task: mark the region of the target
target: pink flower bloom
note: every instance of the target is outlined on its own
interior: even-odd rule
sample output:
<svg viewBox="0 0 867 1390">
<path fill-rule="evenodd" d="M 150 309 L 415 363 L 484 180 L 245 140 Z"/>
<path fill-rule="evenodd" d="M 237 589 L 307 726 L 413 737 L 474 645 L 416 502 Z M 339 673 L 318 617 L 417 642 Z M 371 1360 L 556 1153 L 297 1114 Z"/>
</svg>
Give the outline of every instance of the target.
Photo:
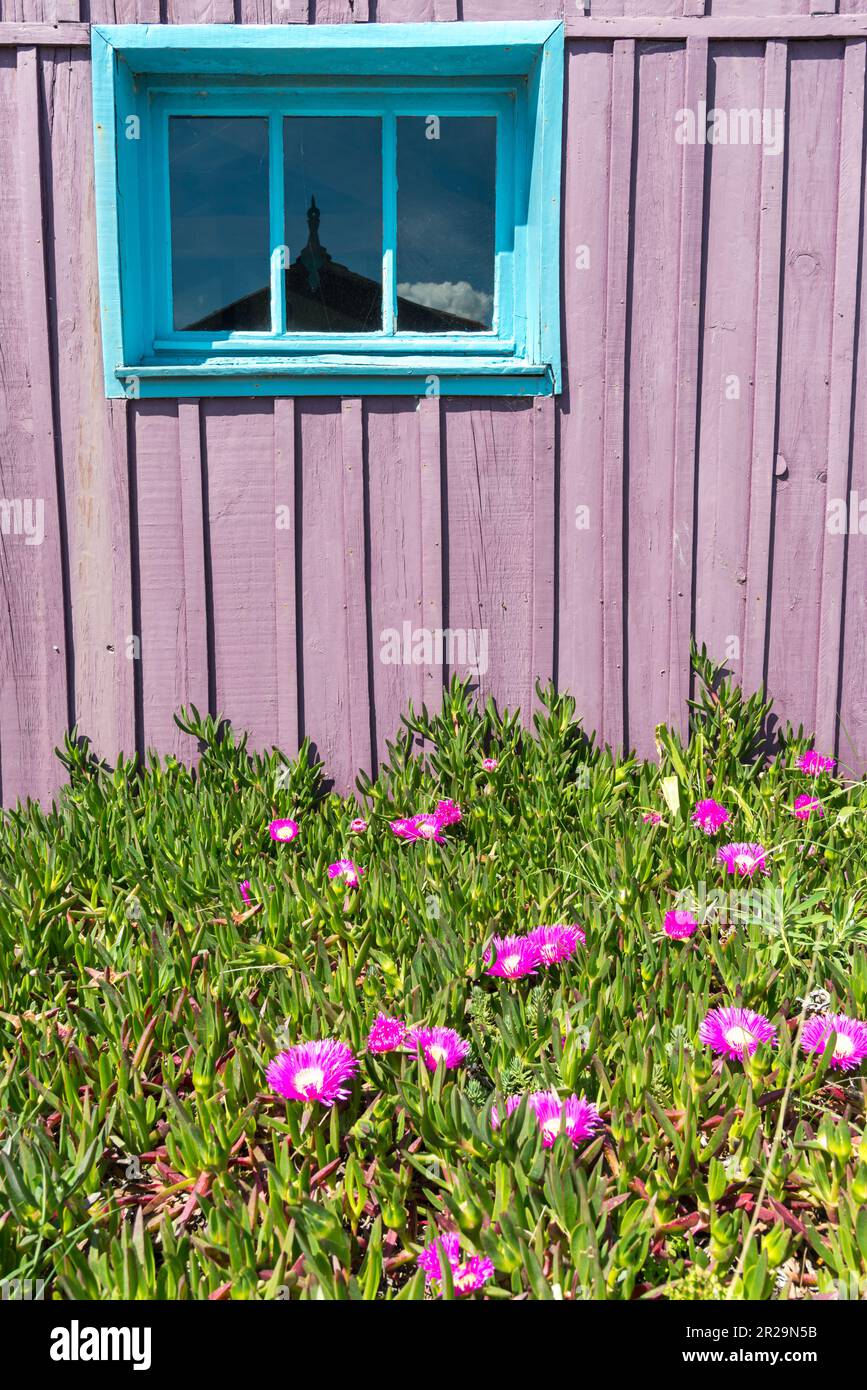
<svg viewBox="0 0 867 1390">
<path fill-rule="evenodd" d="M 362 818 L 358 817 L 353 819 L 350 823 L 349 828 L 350 832 L 356 834 L 363 834 L 368 828 L 368 823 Z"/>
<path fill-rule="evenodd" d="M 512 935 L 501 938 L 495 935 L 486 950 L 484 958 L 487 964 L 486 974 L 512 980 L 535 974 L 541 959 L 539 948 L 530 938 Z M 495 954 L 494 963 L 490 963 Z"/>
<path fill-rule="evenodd" d="M 707 799 L 698 801 L 695 807 L 692 818 L 708 836 L 714 833 L 725 823 L 730 819 L 730 813 L 724 806 L 712 799 Z"/>
<path fill-rule="evenodd" d="M 470 1043 L 464 1040 L 453 1029 L 437 1026 L 435 1027 L 415 1027 L 409 1030 L 406 1039 L 407 1046 L 413 1050 L 420 1047 L 426 1067 L 431 1072 L 435 1072 L 438 1064 L 442 1063 L 446 1069 L 456 1068 L 463 1063 L 470 1050 Z"/>
<path fill-rule="evenodd" d="M 245 880 L 240 883 L 239 888 L 240 894 L 245 904 L 249 905 L 252 901 L 250 893 L 250 880 Z"/>
<path fill-rule="evenodd" d="M 466 1262 L 461 1263 L 459 1237 L 454 1233 L 447 1233 L 439 1237 L 418 1256 L 418 1264 L 425 1272 L 427 1284 L 442 1280 L 440 1249 L 444 1253 L 451 1269 L 454 1291 L 460 1295 L 477 1290 L 494 1275 L 494 1267 L 491 1259 L 472 1255 Z"/>
<path fill-rule="evenodd" d="M 290 819 L 272 821 L 269 826 L 269 832 L 272 840 L 283 842 L 289 842 L 293 840 L 298 836 L 300 829 L 298 823 Z"/>
<path fill-rule="evenodd" d="M 432 840 L 439 844 L 445 843 L 445 839 L 442 833 L 442 824 L 437 814 L 421 814 L 413 817 L 412 822 L 414 832 L 413 839 Z"/>
<path fill-rule="evenodd" d="M 390 828 L 395 835 L 410 842 L 415 842 L 422 839 L 431 840 L 439 844 L 446 843 L 440 823 L 435 813 L 423 815 L 418 815 L 408 819 L 400 819 L 390 823 Z"/>
<path fill-rule="evenodd" d="M 496 770 L 498 766 L 498 759 L 489 757 L 482 760 L 482 767 L 485 771 L 492 772 Z"/>
<path fill-rule="evenodd" d="M 811 775 L 816 775 L 821 772 L 831 772 L 835 766 L 835 759 L 820 754 L 814 750 L 810 750 L 802 755 L 797 764 L 799 769 Z"/>
<path fill-rule="evenodd" d="M 659 824 L 662 820 L 662 814 L 651 810 L 651 812 L 643 814 L 642 819 L 644 823 Z"/>
<path fill-rule="evenodd" d="M 684 910 L 666 911 L 663 927 L 664 933 L 673 939 L 679 940 L 687 939 L 693 935 L 700 925 L 691 914 Z"/>
<path fill-rule="evenodd" d="M 301 1043 L 279 1054 L 269 1063 L 266 1073 L 267 1080 L 272 1089 L 285 1098 L 305 1102 L 318 1101 L 326 1106 L 347 1098 L 350 1090 L 343 1084 L 351 1079 L 358 1068 L 358 1062 L 347 1045 L 339 1041 L 327 1040 Z"/>
<path fill-rule="evenodd" d="M 585 1097 L 570 1096 L 563 1102 L 554 1090 L 531 1093 L 527 1098 L 529 1108 L 535 1116 L 542 1134 L 544 1147 L 552 1147 L 559 1133 L 565 1133 L 576 1148 L 583 1141 L 591 1137 L 602 1122 L 597 1107 Z M 506 1098 L 507 1116 L 511 1116 L 520 1105 L 523 1097 L 514 1095 Z M 495 1107 L 491 1115 L 492 1125 L 496 1130 L 500 1125 L 498 1113 Z"/>
<path fill-rule="evenodd" d="M 583 929 L 577 924 L 568 925 L 559 924 L 547 926 L 539 926 L 530 932 L 528 939 L 538 947 L 541 962 L 544 966 L 549 967 L 571 957 L 576 952 L 578 944 L 586 945 L 586 937 Z"/>
<path fill-rule="evenodd" d="M 798 818 L 802 820 L 808 820 L 814 810 L 819 818 L 824 818 L 824 811 L 819 800 L 806 794 L 798 796 L 795 800 L 793 814 Z"/>
<path fill-rule="evenodd" d="M 445 799 L 438 802 L 435 814 L 441 826 L 446 826 L 457 823 L 462 820 L 462 814 L 460 806 L 451 799 Z"/>
<path fill-rule="evenodd" d="M 699 1028 L 699 1040 L 717 1053 L 727 1057 L 742 1060 L 745 1053 L 752 1055 L 760 1043 L 769 1042 L 776 1044 L 776 1028 L 764 1015 L 739 1007 L 723 1007 L 709 1011 Z"/>
<path fill-rule="evenodd" d="M 755 843 L 730 843 L 717 850 L 717 861 L 726 865 L 727 873 L 742 876 L 751 876 L 756 872 L 767 873 L 766 856 L 767 852 L 762 845 Z"/>
<path fill-rule="evenodd" d="M 867 1024 L 842 1014 L 826 1014 L 810 1018 L 803 1028 L 801 1045 L 805 1052 L 823 1053 L 832 1032 L 836 1034 L 836 1041 L 830 1064 L 835 1069 L 850 1070 L 859 1065 L 867 1055 Z"/>
<path fill-rule="evenodd" d="M 367 1042 L 368 1051 L 375 1053 L 385 1053 L 393 1051 L 401 1047 L 406 1037 L 406 1029 L 404 1024 L 399 1020 L 379 1012 L 371 1028 Z"/>
<path fill-rule="evenodd" d="M 350 859 L 341 859 L 329 865 L 327 870 L 330 880 L 342 879 L 348 887 L 358 887 L 360 883 L 360 877 L 365 871 Z"/>
</svg>

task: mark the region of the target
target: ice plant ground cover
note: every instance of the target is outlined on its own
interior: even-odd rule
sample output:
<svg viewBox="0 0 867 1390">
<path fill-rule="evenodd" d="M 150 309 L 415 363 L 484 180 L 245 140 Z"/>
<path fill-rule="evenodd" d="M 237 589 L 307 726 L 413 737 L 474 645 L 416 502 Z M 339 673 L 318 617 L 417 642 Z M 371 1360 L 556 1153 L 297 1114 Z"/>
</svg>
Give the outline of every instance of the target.
<svg viewBox="0 0 867 1390">
<path fill-rule="evenodd" d="M 866 787 L 798 731 L 782 729 L 772 760 L 762 756 L 769 706 L 718 679 L 699 652 L 688 740 L 661 728 L 653 762 L 611 756 L 585 736 L 569 699 L 547 691 L 531 732 L 455 684 L 437 715 L 411 713 L 376 778 L 350 799 L 327 793 L 306 746 L 298 760 L 249 755 L 244 739 L 210 717 L 178 716 L 202 750 L 194 773 L 172 761 L 99 768 L 83 743 L 68 742 L 63 754 L 72 781 L 51 813 L 31 805 L 6 815 L 0 841 L 0 1276 L 44 1279 L 48 1295 L 92 1299 L 811 1298 L 867 1289 L 867 1148 L 863 1143 L 867 1062 Z M 731 873 L 726 848 L 763 855 L 763 871 Z M 391 826 L 420 816 L 437 833 L 403 838 Z M 820 803 L 822 814 L 792 814 L 803 795 Z M 282 839 L 272 825 L 299 827 Z"/>
</svg>

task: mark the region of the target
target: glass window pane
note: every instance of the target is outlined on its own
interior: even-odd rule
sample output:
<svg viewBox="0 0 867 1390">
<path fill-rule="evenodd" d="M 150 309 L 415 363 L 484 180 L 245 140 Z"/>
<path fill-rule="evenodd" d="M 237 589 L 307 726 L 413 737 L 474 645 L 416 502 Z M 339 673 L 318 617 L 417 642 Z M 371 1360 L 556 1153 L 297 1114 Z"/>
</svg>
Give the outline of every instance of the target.
<svg viewBox="0 0 867 1390">
<path fill-rule="evenodd" d="M 271 330 L 269 250 L 268 133 L 266 118 L 230 117 L 171 117 L 169 135 L 172 275 L 174 328 L 178 330 Z"/>
<path fill-rule="evenodd" d="M 379 118 L 355 117 L 287 117 L 284 122 L 286 274 L 286 332 L 373 332 L 382 330 L 382 275 L 383 253 L 382 199 L 382 125 Z"/>
<path fill-rule="evenodd" d="M 398 330 L 427 333 L 490 330 L 493 324 L 495 269 L 496 117 L 399 117 L 398 122 L 398 227 L 397 250 Z"/>
</svg>

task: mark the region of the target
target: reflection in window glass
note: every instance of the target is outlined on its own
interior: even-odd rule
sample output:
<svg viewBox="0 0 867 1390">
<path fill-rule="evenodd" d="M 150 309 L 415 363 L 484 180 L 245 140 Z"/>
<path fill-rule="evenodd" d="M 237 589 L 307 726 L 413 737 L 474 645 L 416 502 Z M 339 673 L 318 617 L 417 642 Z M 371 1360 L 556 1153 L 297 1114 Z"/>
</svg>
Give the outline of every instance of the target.
<svg viewBox="0 0 867 1390">
<path fill-rule="evenodd" d="M 172 283 L 174 326 L 176 330 L 271 330 L 269 251 L 268 179 L 268 127 L 265 118 L 172 117 L 169 127 Z"/>
<path fill-rule="evenodd" d="M 284 161 L 286 261 L 286 326 L 288 332 L 373 332 L 382 330 L 383 223 L 382 218 L 382 126 L 379 118 L 339 117 L 287 117 L 284 122 Z"/>
<path fill-rule="evenodd" d="M 492 117 L 399 117 L 398 122 L 398 231 L 397 246 L 398 330 L 419 332 L 486 331 L 494 324 L 496 119 Z"/>
</svg>

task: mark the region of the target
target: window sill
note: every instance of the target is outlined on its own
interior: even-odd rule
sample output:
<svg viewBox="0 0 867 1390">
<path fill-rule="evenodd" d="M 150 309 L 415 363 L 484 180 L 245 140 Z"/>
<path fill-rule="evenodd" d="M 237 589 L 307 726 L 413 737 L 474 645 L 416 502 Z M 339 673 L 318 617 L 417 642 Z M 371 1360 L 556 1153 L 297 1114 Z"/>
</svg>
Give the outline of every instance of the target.
<svg viewBox="0 0 867 1390">
<path fill-rule="evenodd" d="M 488 396 L 535 397 L 555 394 L 552 369 L 507 358 L 465 358 L 459 363 L 453 358 L 406 358 L 400 361 L 321 354 L 314 358 L 212 358 L 200 363 L 160 362 L 116 367 L 113 396 L 132 398 L 259 396 Z"/>
</svg>

